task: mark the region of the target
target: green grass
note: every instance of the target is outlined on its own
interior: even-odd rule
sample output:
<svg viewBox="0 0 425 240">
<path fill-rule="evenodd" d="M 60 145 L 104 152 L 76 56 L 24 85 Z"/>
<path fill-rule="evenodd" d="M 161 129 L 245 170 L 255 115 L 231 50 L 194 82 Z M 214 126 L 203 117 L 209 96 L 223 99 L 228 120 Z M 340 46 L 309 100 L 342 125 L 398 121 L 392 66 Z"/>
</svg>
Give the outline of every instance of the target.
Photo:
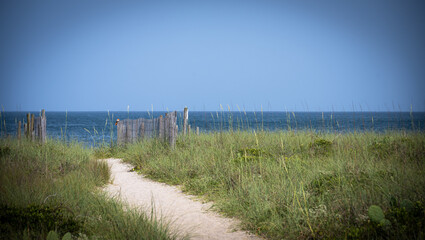
<svg viewBox="0 0 425 240">
<path fill-rule="evenodd" d="M 425 217 L 424 207 L 425 197 L 425 136 L 422 132 L 352 133 L 345 134 L 284 131 L 286 132 L 240 132 L 204 133 L 199 136 L 193 135 L 185 139 L 180 136 L 174 150 L 157 141 L 145 141 L 119 149 L 104 149 L 97 152 L 101 155 L 115 155 L 136 166 L 136 170 L 154 179 L 171 184 L 180 184 L 185 191 L 213 201 L 216 209 L 226 215 L 239 218 L 244 228 L 270 239 L 424 239 Z M 368 214 L 369 208 L 374 205 L 371 211 L 380 207 L 387 221 L 381 222 L 372 221 Z"/>
<path fill-rule="evenodd" d="M 11 139 L 0 139 L 0 239 L 45 239 L 52 230 L 61 237 L 67 233 L 71 234 L 73 239 L 174 239 L 178 236 L 169 230 L 166 224 L 153 218 L 149 218 L 138 210 L 131 210 L 118 201 L 107 197 L 100 189 L 109 181 L 109 168 L 105 162 L 97 161 L 93 156 L 92 151 L 84 148 L 76 143 L 66 144 L 50 140 L 44 145 L 23 141 L 19 142 Z"/>
</svg>

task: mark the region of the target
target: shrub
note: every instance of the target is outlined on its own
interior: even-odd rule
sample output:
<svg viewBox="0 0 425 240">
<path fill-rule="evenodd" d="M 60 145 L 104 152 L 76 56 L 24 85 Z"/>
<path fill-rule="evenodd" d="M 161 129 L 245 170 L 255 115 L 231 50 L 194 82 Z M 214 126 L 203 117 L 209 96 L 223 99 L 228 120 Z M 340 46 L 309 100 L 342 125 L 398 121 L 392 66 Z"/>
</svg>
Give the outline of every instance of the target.
<svg viewBox="0 0 425 240">
<path fill-rule="evenodd" d="M 316 139 L 313 143 L 310 143 L 310 149 L 315 156 L 327 156 L 331 153 L 332 149 L 332 144 L 334 144 L 330 141 L 325 139 L 319 138 L 320 139 Z"/>
<path fill-rule="evenodd" d="M 13 234 L 15 232 L 21 232 L 29 228 L 34 234 L 44 235 L 50 231 L 55 230 L 62 235 L 68 232 L 75 236 L 79 233 L 83 231 L 83 222 L 81 219 L 77 219 L 68 208 L 60 206 L 55 207 L 43 205 L 30 205 L 26 207 L 13 207 L 4 205 L 0 205 L 0 227 L 2 234 L 9 235 Z"/>
</svg>

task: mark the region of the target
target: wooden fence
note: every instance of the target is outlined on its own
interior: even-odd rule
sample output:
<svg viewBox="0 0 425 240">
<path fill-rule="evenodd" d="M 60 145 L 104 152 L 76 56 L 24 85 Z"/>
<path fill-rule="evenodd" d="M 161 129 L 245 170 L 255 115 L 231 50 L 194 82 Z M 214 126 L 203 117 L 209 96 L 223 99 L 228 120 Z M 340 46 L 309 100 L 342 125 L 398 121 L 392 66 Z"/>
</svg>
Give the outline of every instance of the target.
<svg viewBox="0 0 425 240">
<path fill-rule="evenodd" d="M 43 109 L 39 117 L 35 117 L 35 115 L 33 114 L 28 113 L 27 116 L 27 121 L 24 125 L 24 131 L 25 137 L 29 140 L 34 141 L 38 141 L 43 144 L 46 142 L 46 121 L 45 110 Z M 18 124 L 17 135 L 18 139 L 21 139 L 21 121 L 19 121 Z"/>
<path fill-rule="evenodd" d="M 175 145 L 178 130 L 177 121 L 177 112 L 175 111 L 164 115 L 166 117 L 160 116 L 159 118 L 151 119 L 145 119 L 141 118 L 137 119 L 127 119 L 117 122 L 117 143 L 120 145 L 127 143 L 132 143 L 144 139 L 153 138 L 157 138 L 169 142 L 170 146 L 174 147 Z"/>
</svg>

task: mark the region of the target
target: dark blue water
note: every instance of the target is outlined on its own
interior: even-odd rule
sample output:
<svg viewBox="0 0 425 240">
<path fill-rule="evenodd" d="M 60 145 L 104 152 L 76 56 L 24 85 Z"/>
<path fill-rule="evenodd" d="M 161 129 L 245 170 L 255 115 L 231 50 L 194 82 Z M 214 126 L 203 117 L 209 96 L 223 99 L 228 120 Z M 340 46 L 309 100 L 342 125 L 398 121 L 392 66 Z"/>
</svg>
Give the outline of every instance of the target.
<svg viewBox="0 0 425 240">
<path fill-rule="evenodd" d="M 250 130 L 264 130 L 268 131 L 291 130 L 297 131 L 303 130 L 341 132 L 364 131 L 375 131 L 382 132 L 388 130 L 425 131 L 425 112 L 419 112 L 322 112 L 245 112 L 193 112 L 189 111 L 189 123 L 194 131 L 198 126 L 203 133 L 207 131 Z M 114 123 L 117 118 L 124 119 L 148 118 L 157 117 L 166 113 L 163 112 L 69 112 L 46 112 L 48 137 L 70 141 L 76 140 L 90 145 L 110 144 L 111 140 L 116 141 L 116 127 Z M 1 123 L 0 131 L 2 136 L 11 135 L 16 135 L 18 121 L 26 122 L 26 112 L 1 112 Z M 178 119 L 179 129 L 182 129 L 182 112 L 178 112 Z M 41 113 L 33 112 L 36 116 Z"/>
</svg>

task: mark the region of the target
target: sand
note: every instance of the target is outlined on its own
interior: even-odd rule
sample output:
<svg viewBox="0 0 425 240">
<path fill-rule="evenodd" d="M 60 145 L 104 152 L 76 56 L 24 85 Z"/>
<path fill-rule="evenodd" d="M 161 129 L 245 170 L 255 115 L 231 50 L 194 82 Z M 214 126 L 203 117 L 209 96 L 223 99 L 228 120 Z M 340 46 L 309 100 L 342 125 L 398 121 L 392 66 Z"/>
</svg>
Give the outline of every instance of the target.
<svg viewBox="0 0 425 240">
<path fill-rule="evenodd" d="M 156 216 L 163 219 L 170 224 L 171 229 L 176 231 L 183 235 L 188 235 L 193 239 L 261 239 L 256 236 L 248 233 L 244 231 L 238 230 L 238 221 L 234 219 L 226 218 L 210 210 L 212 204 L 197 201 L 194 196 L 184 194 L 178 187 L 168 185 L 150 180 L 134 172 L 130 172 L 131 166 L 122 162 L 120 159 L 115 159 L 111 158 L 106 160 L 111 168 L 112 182 L 105 189 L 110 196 L 117 197 L 126 202 L 132 207 L 139 208 L 146 212 L 149 216 L 153 209 Z"/>
</svg>

